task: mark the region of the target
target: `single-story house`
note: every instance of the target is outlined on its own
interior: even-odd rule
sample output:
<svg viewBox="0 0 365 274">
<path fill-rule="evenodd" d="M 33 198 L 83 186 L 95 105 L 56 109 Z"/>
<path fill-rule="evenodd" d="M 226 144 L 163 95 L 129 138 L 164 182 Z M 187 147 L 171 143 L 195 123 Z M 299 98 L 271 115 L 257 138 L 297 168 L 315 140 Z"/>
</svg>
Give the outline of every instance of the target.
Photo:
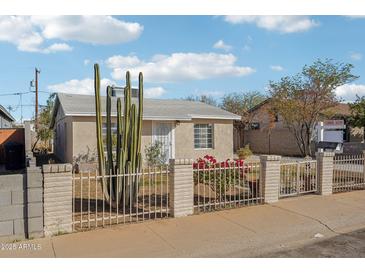
<svg viewBox="0 0 365 274">
<path fill-rule="evenodd" d="M 263 154 L 275 154 L 292 156 L 296 156 L 300 155 L 300 151 L 298 147 L 295 139 L 291 132 L 286 128 L 282 118 L 280 115 L 273 116 L 269 114 L 270 106 L 270 99 L 267 99 L 249 110 L 250 118 L 250 124 L 244 131 L 244 145 L 248 144 L 254 153 Z M 339 103 L 325 112 L 331 117 L 323 119 L 340 119 L 344 121 L 345 127 L 343 130 L 343 149 L 344 153 L 359 153 L 365 148 L 364 143 L 364 132 L 362 128 L 352 128 L 348 123 L 348 117 L 351 115 L 349 105 L 344 103 Z M 315 149 L 315 145 L 313 143 L 313 149 Z"/>
<path fill-rule="evenodd" d="M 0 106 L 0 128 L 12 128 L 13 124 L 15 121 L 14 117 L 1 105 Z"/>
<path fill-rule="evenodd" d="M 162 142 L 165 151 L 169 158 L 183 158 L 196 159 L 207 154 L 214 155 L 218 160 L 233 159 L 233 120 L 240 119 L 240 117 L 224 110 L 204 103 L 174 99 L 146 99 L 144 101 L 143 124 L 141 149 L 143 157 L 145 148 L 157 140 Z M 83 95 L 58 93 L 56 98 L 51 125 L 54 130 L 54 152 L 59 159 L 64 162 L 73 162 L 76 158 L 86 154 L 90 151 L 96 151 L 96 144 L 95 99 L 93 95 Z M 112 108 L 113 130 L 116 131 L 116 106 L 117 96 L 112 96 Z M 105 119 L 105 97 L 101 97 L 102 114 Z M 103 129 L 105 134 L 105 123 Z"/>
</svg>

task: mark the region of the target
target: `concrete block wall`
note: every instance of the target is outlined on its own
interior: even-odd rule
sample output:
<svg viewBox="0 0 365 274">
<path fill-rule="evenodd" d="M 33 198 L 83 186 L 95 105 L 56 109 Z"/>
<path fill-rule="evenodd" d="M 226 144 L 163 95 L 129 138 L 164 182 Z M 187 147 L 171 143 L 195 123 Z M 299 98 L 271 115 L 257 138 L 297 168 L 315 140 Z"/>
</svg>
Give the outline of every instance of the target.
<svg viewBox="0 0 365 274">
<path fill-rule="evenodd" d="M 178 217 L 187 216 L 193 214 L 194 206 L 194 195 L 193 172 L 193 159 L 170 159 L 170 177 L 169 181 L 170 185 L 170 197 L 169 195 L 170 203 L 170 212 L 173 217 Z"/>
<path fill-rule="evenodd" d="M 44 226 L 43 219 L 43 178 L 41 168 L 35 166 L 35 162 L 33 161 L 26 171 L 27 183 L 27 208 L 28 220 L 27 218 L 28 226 L 28 238 L 40 237 L 44 235 L 43 230 Z"/>
<path fill-rule="evenodd" d="M 12 174 L 10 175 L 1 175 L 0 180 L 0 238 L 4 239 L 4 238 L 12 240 L 15 239 L 22 239 L 26 237 L 26 228 L 24 225 L 24 219 L 26 216 L 26 209 L 24 205 L 25 195 L 24 191 L 26 182 L 25 179 L 25 174 Z"/>
<path fill-rule="evenodd" d="M 270 203 L 277 202 L 279 198 L 280 178 L 280 166 L 281 156 L 273 155 L 260 155 L 261 169 L 260 173 L 261 175 L 260 182 L 262 182 L 262 189 L 265 203 Z"/>
<path fill-rule="evenodd" d="M 67 233 L 72 232 L 72 164 L 51 164 L 49 165 L 43 165 L 44 198 L 44 232 L 47 237 L 61 233 Z"/>
<path fill-rule="evenodd" d="M 20 174 L 0 175 L 0 238 L 7 240 L 17 240 L 27 238 L 39 237 L 43 236 L 43 198 L 42 175 L 40 169 L 35 167 L 28 167 L 25 173 Z"/>
</svg>

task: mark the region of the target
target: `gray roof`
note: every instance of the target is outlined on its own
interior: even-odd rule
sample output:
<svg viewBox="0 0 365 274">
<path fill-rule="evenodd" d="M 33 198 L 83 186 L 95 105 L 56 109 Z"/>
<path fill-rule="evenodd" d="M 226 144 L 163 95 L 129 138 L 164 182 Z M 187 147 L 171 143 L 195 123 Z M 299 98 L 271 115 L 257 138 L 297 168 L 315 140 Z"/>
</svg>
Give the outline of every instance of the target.
<svg viewBox="0 0 365 274">
<path fill-rule="evenodd" d="M 0 113 L 2 113 L 5 118 L 10 121 L 13 122 L 15 121 L 15 119 L 1 104 L 0 107 Z"/>
<path fill-rule="evenodd" d="M 181 100 L 177 99 L 150 99 L 146 98 L 144 101 L 144 107 L 143 120 L 190 120 L 194 118 L 215 119 L 220 119 L 237 120 L 241 117 L 217 107 L 212 106 L 201 102 Z M 74 94 L 58 93 L 56 105 L 61 105 L 66 116 L 95 116 L 95 99 L 93 95 L 82 95 Z M 116 105 L 117 97 L 112 97 L 112 115 L 116 117 Z M 105 115 L 105 102 L 106 96 L 101 96 L 101 103 L 103 115 Z"/>
</svg>

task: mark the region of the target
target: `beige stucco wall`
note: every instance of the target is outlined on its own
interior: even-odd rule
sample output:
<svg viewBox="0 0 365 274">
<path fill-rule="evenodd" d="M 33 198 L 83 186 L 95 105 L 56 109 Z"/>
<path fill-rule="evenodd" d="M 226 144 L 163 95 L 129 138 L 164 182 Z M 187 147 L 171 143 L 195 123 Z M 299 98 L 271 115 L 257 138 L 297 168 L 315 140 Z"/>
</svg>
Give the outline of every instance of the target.
<svg viewBox="0 0 365 274">
<path fill-rule="evenodd" d="M 182 122 L 177 124 L 172 120 L 175 137 L 175 158 L 187 158 L 196 159 L 207 154 L 213 155 L 219 160 L 224 160 L 228 158 L 233 158 L 233 124 L 231 120 L 208 120 L 196 119 L 192 121 Z M 62 161 L 72 163 L 76 157 L 87 154 L 89 150 L 92 153 L 96 153 L 96 130 L 95 117 L 64 117 L 60 119 L 56 119 L 56 128 L 58 123 L 62 124 L 65 122 L 70 125 L 67 126 L 67 146 L 63 146 L 55 147 L 55 153 Z M 194 123 L 209 123 L 214 124 L 213 134 L 214 138 L 213 149 L 194 149 Z M 144 121 L 143 125 L 141 149 L 143 159 L 146 146 L 149 146 L 152 142 L 152 121 Z M 56 141 L 54 146 L 57 146 Z"/>
<path fill-rule="evenodd" d="M 85 155 L 88 151 L 88 150 L 92 153 L 97 153 L 96 136 L 96 128 L 95 117 L 73 117 L 73 147 L 72 158 L 77 157 L 81 155 Z M 142 132 L 142 140 L 141 145 L 142 157 L 144 157 L 144 151 L 145 147 L 151 143 L 152 139 L 152 121 L 143 121 Z M 116 122 L 116 118 L 113 117 L 112 122 Z"/>
<path fill-rule="evenodd" d="M 67 162 L 72 163 L 73 141 L 72 117 L 64 116 L 62 107 L 60 107 L 56 116 L 55 121 L 54 148 L 54 152 L 59 159 L 63 162 Z"/>
<path fill-rule="evenodd" d="M 233 124 L 232 120 L 215 120 L 195 119 L 191 122 L 185 122 L 181 121 L 179 125 L 176 125 L 175 130 L 175 158 L 189 158 L 196 159 L 204 156 L 207 154 L 215 156 L 219 160 L 225 160 L 228 158 L 233 159 Z M 213 130 L 214 141 L 213 142 L 213 149 L 194 149 L 194 123 L 209 123 L 214 125 Z"/>
<path fill-rule="evenodd" d="M 269 116 L 269 105 L 265 104 L 256 110 L 252 114 L 251 122 L 255 122 L 260 124 L 260 128 L 252 130 L 244 130 L 244 145 L 248 144 L 253 152 L 259 154 L 275 154 L 293 156 L 297 156 L 301 154 L 297 144 L 294 136 L 284 125 L 282 118 L 279 116 L 277 121 L 273 121 L 274 117 Z"/>
<path fill-rule="evenodd" d="M 284 128 L 279 129 L 273 128 L 270 133 L 266 130 L 252 130 L 244 131 L 244 144 L 247 145 L 248 144 L 253 152 L 259 154 L 274 154 L 292 156 L 297 156 L 301 154 L 295 139 L 293 135 L 289 130 Z"/>
</svg>

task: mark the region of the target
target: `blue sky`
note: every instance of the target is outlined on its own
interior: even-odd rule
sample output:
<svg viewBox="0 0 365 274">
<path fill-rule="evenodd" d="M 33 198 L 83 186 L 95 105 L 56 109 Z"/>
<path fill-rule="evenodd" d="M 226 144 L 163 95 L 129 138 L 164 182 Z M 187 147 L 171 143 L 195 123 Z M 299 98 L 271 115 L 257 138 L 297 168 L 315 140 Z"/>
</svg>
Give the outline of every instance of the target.
<svg viewBox="0 0 365 274">
<path fill-rule="evenodd" d="M 30 91 L 29 83 L 34 77 L 34 67 L 40 68 L 40 90 L 45 92 L 40 94 L 40 103 L 44 104 L 50 92 L 60 91 L 74 93 L 92 94 L 93 63 L 98 62 L 101 66 L 101 70 L 104 86 L 108 83 L 124 86 L 124 74 L 127 69 L 131 70 L 133 79 L 137 81 L 137 74 L 140 70 L 144 71 L 146 95 L 153 98 L 181 98 L 189 95 L 210 94 L 218 99 L 225 93 L 247 91 L 264 91 L 269 81 L 299 72 L 304 65 L 311 63 L 318 58 L 331 58 L 337 61 L 351 63 L 355 66 L 354 73 L 361 77 L 355 82 L 338 89 L 338 93 L 344 100 L 352 100 L 356 94 L 365 95 L 365 47 L 365 18 L 356 18 L 337 16 L 238 16 L 234 17 L 214 16 L 160 16 L 36 17 L 17 17 L 1 16 L 0 21 L 0 48 L 2 64 L 0 68 L 0 103 L 6 107 L 11 106 L 14 117 L 20 120 L 19 96 L 5 96 L 4 94 Z M 23 94 L 23 118 L 29 118 L 33 115 L 34 93 Z"/>
</svg>

